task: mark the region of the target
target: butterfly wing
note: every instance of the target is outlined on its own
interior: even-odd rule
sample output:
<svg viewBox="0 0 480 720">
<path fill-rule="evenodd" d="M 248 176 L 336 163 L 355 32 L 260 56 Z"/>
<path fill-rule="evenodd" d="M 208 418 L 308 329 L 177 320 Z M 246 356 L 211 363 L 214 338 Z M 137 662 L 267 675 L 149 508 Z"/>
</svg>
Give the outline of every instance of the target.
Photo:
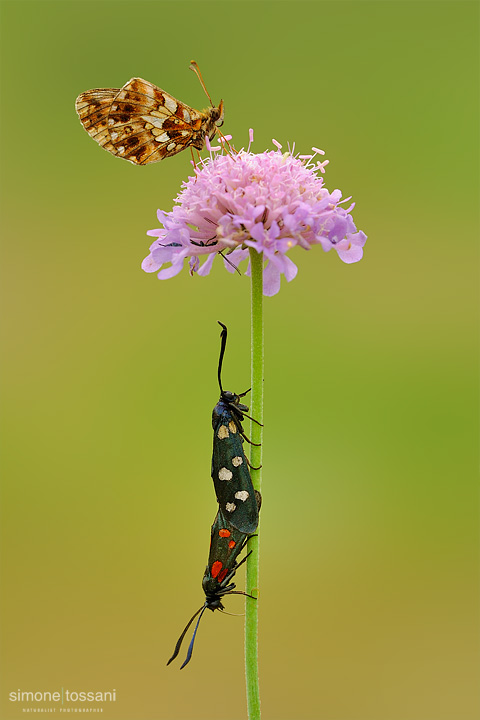
<svg viewBox="0 0 480 720">
<path fill-rule="evenodd" d="M 103 147 L 118 157 L 122 157 L 135 164 L 143 165 L 162 160 L 179 152 L 190 145 L 202 148 L 205 134 L 203 127 L 209 116 L 185 105 L 149 82 L 140 78 L 132 78 L 119 90 L 92 90 L 79 96 L 76 106 L 81 122 L 89 134 Z"/>
</svg>

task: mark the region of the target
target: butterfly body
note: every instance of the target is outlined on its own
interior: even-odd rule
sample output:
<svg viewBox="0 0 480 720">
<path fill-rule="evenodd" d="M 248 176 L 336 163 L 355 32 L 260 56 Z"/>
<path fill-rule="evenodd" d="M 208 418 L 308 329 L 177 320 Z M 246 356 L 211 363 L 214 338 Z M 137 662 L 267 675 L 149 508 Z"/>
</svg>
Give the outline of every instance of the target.
<svg viewBox="0 0 480 720">
<path fill-rule="evenodd" d="M 218 129 L 223 123 L 223 101 L 216 107 L 210 107 L 203 111 L 198 111 L 177 100 L 169 94 L 142 78 L 132 78 L 120 89 L 107 88 L 91 90 L 81 94 L 76 101 L 76 109 L 83 127 L 96 142 L 112 154 L 138 165 L 153 163 L 174 155 L 188 147 L 203 149 L 207 137 L 212 141 Z"/>
</svg>

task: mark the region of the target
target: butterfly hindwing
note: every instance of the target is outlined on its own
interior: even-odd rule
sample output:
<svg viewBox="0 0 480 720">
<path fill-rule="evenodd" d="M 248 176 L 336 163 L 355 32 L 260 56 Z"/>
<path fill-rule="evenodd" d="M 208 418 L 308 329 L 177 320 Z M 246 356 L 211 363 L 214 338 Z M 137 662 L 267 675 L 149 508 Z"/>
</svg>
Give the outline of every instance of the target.
<svg viewBox="0 0 480 720">
<path fill-rule="evenodd" d="M 76 101 L 76 109 L 83 126 L 90 136 L 103 147 L 114 154 L 116 154 L 110 140 L 110 136 L 108 128 L 108 120 L 112 102 L 120 89 L 94 89 L 81 94 Z"/>
</svg>

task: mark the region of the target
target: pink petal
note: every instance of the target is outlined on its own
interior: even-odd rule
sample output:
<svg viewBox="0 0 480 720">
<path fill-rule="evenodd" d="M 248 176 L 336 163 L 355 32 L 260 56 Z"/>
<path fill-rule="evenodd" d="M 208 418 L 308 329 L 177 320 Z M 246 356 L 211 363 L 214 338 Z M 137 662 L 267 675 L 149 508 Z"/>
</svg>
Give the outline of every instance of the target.
<svg viewBox="0 0 480 720">
<path fill-rule="evenodd" d="M 162 270 L 158 274 L 158 279 L 168 279 L 175 276 L 182 270 L 185 257 L 187 255 L 187 251 L 185 251 L 178 255 L 172 262 L 171 266 Z"/>
<path fill-rule="evenodd" d="M 285 268 L 283 272 L 285 276 L 287 281 L 289 282 L 295 278 L 298 272 L 298 268 L 287 256 L 283 256 L 285 263 Z"/>
<path fill-rule="evenodd" d="M 162 262 L 158 262 L 154 260 L 151 254 L 145 258 L 142 262 L 141 266 L 144 271 L 148 273 L 155 272 L 160 269 L 163 263 Z"/>
<path fill-rule="evenodd" d="M 278 269 L 274 263 L 270 260 L 267 265 L 263 272 L 263 294 L 266 296 L 272 296 L 278 293 L 280 289 L 280 273 Z"/>
<path fill-rule="evenodd" d="M 211 253 L 207 258 L 206 260 L 199 269 L 198 268 L 197 274 L 202 277 L 208 275 L 210 271 L 215 257 L 215 253 Z"/>
<path fill-rule="evenodd" d="M 357 245 L 351 244 L 349 248 L 343 249 L 336 247 L 338 255 L 343 262 L 349 264 L 357 262 L 361 260 L 363 256 L 363 249 Z"/>
</svg>

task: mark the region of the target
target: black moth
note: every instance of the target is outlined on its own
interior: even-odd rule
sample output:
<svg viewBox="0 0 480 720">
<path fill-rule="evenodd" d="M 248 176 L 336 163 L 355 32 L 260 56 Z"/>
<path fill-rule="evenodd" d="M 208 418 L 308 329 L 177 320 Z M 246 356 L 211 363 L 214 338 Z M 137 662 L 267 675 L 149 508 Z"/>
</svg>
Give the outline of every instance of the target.
<svg viewBox="0 0 480 720">
<path fill-rule="evenodd" d="M 256 600 L 254 596 L 235 590 L 236 585 L 231 581 L 239 567 L 247 560 L 249 553 L 238 563 L 236 559 L 244 548 L 250 536 L 242 533 L 232 526 L 219 510 L 211 529 L 211 543 L 208 563 L 202 581 L 202 586 L 205 593 L 205 602 L 195 613 L 189 621 L 177 642 L 173 654 L 167 663 L 168 666 L 178 655 L 184 638 L 195 618 L 199 616 L 189 645 L 186 658 L 180 669 L 184 668 L 192 657 L 194 642 L 200 621 L 206 609 L 224 611 L 222 600 L 225 595 L 235 594 L 244 595 Z M 260 493 L 256 493 L 259 508 L 260 502 Z"/>
<path fill-rule="evenodd" d="M 221 335 L 221 348 L 218 369 L 218 379 L 220 390 L 220 398 L 212 412 L 212 424 L 214 433 L 211 475 L 214 483 L 216 495 L 220 508 L 230 523 L 238 530 L 246 534 L 252 534 L 258 526 L 258 510 L 246 456 L 243 449 L 244 439 L 250 442 L 243 429 L 242 422 L 245 417 L 254 420 L 245 414 L 250 409 L 239 401 L 249 390 L 239 395 L 222 389 L 221 373 L 227 338 L 227 327 L 220 322 L 222 329 Z"/>
<path fill-rule="evenodd" d="M 250 442 L 243 431 L 242 422 L 249 408 L 239 402 L 246 393 L 239 395 L 222 389 L 221 372 L 227 337 L 227 328 L 221 323 L 222 327 L 220 356 L 218 370 L 218 377 L 221 395 L 219 401 L 213 410 L 212 423 L 214 431 L 212 466 L 212 475 L 219 504 L 219 509 L 211 529 L 211 541 L 208 563 L 202 581 L 202 586 L 205 593 L 205 602 L 194 614 L 177 641 L 174 652 L 167 665 L 171 663 L 178 655 L 184 638 L 194 620 L 198 617 L 185 660 L 180 669 L 184 668 L 192 657 L 194 642 L 200 621 L 206 609 L 224 611 L 222 597 L 231 594 L 241 594 L 256 599 L 246 593 L 235 590 L 235 583 L 231 582 L 237 570 L 248 558 L 249 552 L 240 562 L 236 561 L 252 533 L 257 529 L 261 498 L 260 493 L 254 490 L 248 468 L 248 462 L 243 450 L 243 438 Z"/>
</svg>

